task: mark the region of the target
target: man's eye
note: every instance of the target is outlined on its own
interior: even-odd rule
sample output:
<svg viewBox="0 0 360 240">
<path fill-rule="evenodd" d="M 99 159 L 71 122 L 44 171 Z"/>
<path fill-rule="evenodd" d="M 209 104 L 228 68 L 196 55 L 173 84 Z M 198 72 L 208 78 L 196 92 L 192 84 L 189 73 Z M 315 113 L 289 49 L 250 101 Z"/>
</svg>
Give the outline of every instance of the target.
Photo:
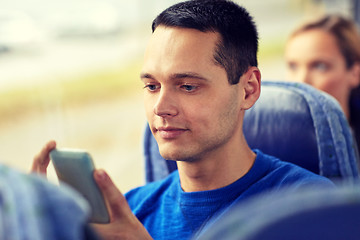
<svg viewBox="0 0 360 240">
<path fill-rule="evenodd" d="M 182 88 L 187 91 L 189 91 L 187 92 L 193 91 L 197 89 L 197 86 L 189 85 L 182 85 L 181 88 Z"/>
<path fill-rule="evenodd" d="M 157 85 L 153 84 L 147 84 L 147 86 L 146 84 L 144 88 L 146 88 L 150 91 L 154 91 L 159 87 Z"/>
</svg>

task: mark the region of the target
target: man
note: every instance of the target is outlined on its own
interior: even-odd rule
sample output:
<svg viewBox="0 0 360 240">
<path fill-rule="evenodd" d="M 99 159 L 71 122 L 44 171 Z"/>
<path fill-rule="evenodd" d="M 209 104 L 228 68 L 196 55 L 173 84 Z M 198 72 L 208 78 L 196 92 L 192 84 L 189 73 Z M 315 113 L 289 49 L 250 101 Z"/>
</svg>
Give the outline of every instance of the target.
<svg viewBox="0 0 360 240">
<path fill-rule="evenodd" d="M 318 184 L 333 186 L 329 180 L 311 173 L 301 168 L 266 155 L 257 150 L 250 149 L 243 135 L 242 127 L 245 110 L 253 106 L 260 94 L 260 85 L 261 75 L 257 65 L 258 34 L 252 19 L 245 9 L 232 2 L 223 0 L 196 0 L 176 4 L 162 12 L 154 21 L 152 27 L 153 33 L 146 51 L 141 77 L 144 84 L 145 106 L 147 118 L 152 132 L 158 143 L 161 155 L 166 159 L 177 161 L 178 170 L 162 181 L 149 184 L 126 193 L 126 198 L 120 193 L 103 170 L 97 170 L 94 176 L 108 203 L 111 219 L 110 224 L 95 226 L 104 238 L 159 239 L 188 239 L 201 229 L 213 216 L 229 209 L 232 205 L 258 193 L 291 185 L 295 188 L 307 185 Z M 43 173 L 49 161 L 48 152 L 55 147 L 55 142 L 50 142 L 34 160 L 34 169 Z"/>
</svg>

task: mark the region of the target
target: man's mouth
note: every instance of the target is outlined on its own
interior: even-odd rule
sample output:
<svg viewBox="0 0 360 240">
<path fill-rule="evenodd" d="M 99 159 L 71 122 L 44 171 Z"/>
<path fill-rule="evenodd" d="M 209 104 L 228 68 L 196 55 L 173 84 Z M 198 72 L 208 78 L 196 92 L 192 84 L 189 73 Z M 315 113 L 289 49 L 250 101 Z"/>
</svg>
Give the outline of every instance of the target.
<svg viewBox="0 0 360 240">
<path fill-rule="evenodd" d="M 174 139 L 178 137 L 183 134 L 183 133 L 187 131 L 187 129 L 174 127 L 158 127 L 160 128 L 156 128 L 156 130 L 161 138 L 166 139 Z"/>
</svg>

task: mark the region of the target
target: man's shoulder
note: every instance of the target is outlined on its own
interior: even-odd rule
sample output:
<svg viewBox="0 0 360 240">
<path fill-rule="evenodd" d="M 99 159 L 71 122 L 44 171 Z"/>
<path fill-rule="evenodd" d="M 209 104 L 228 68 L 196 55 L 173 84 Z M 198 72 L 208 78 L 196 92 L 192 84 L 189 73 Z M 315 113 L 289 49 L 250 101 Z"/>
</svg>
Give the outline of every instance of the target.
<svg viewBox="0 0 360 240">
<path fill-rule="evenodd" d="M 257 155 L 261 158 L 261 161 L 266 161 L 270 164 L 266 175 L 263 179 L 271 183 L 281 185 L 281 184 L 288 185 L 286 184 L 303 185 L 321 184 L 328 185 L 333 185 L 331 180 L 323 176 L 319 175 L 299 166 L 289 162 L 283 161 L 273 156 L 268 155 L 261 153 Z"/>
</svg>

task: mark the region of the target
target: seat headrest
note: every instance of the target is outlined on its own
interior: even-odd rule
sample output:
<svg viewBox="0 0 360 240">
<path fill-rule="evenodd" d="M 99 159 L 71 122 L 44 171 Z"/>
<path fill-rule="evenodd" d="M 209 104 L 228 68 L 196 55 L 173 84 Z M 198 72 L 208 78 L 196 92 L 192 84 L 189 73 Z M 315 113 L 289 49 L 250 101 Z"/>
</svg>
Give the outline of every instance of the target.
<svg viewBox="0 0 360 240">
<path fill-rule="evenodd" d="M 333 97 L 306 84 L 290 82 L 278 82 L 264 81 L 262 84 L 262 92 L 259 99 L 252 108 L 245 113 L 244 124 L 244 133 L 250 147 L 259 149 L 266 153 L 277 157 L 282 160 L 294 163 L 316 173 L 330 178 L 355 177 L 359 176 L 358 164 L 356 146 L 353 140 L 350 127 L 342 110 L 338 103 Z"/>
<path fill-rule="evenodd" d="M 319 173 L 318 153 L 316 133 L 312 116 L 309 108 L 309 104 L 302 94 L 290 89 L 264 83 L 260 97 L 253 107 L 246 111 L 244 120 L 243 129 L 246 139 L 251 148 L 261 149 L 265 153 L 275 156 L 283 160 L 291 162 L 306 168 L 312 172 Z"/>
</svg>

